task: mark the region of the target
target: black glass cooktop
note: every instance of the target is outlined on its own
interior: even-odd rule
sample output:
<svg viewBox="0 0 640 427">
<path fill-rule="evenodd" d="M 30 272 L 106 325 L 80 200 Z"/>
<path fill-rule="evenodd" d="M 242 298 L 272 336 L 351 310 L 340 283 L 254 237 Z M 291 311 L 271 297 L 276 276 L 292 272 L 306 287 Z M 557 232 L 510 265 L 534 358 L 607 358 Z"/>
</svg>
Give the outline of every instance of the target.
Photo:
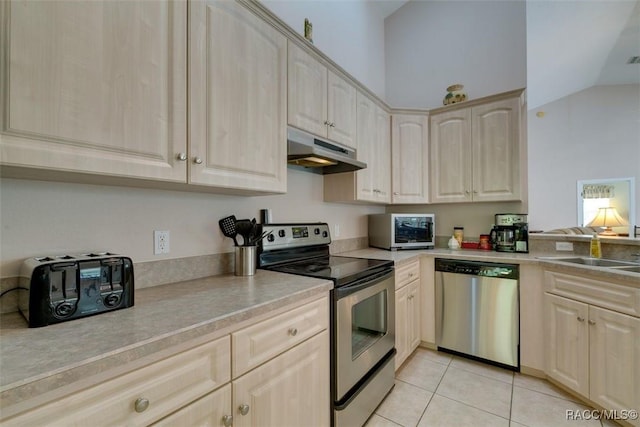
<svg viewBox="0 0 640 427">
<path fill-rule="evenodd" d="M 326 257 L 315 258 L 269 267 L 269 269 L 280 272 L 300 275 L 331 280 L 333 280 L 336 287 L 340 287 L 383 270 L 393 267 L 393 261 L 378 260 L 336 256 L 324 256 Z"/>
</svg>

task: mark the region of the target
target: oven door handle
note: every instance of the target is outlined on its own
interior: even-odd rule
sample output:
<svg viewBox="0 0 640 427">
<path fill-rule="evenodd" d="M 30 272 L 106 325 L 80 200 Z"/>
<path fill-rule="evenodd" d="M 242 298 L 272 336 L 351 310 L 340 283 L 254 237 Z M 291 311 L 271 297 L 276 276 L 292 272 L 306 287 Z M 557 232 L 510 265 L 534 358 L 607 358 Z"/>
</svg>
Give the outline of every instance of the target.
<svg viewBox="0 0 640 427">
<path fill-rule="evenodd" d="M 345 297 L 351 294 L 370 287 L 374 286 L 382 281 L 386 280 L 394 275 L 394 269 L 392 268 L 390 269 L 386 269 L 382 271 L 375 275 L 366 277 L 359 280 L 349 285 L 341 287 L 335 289 L 335 298 L 340 299 Z"/>
</svg>

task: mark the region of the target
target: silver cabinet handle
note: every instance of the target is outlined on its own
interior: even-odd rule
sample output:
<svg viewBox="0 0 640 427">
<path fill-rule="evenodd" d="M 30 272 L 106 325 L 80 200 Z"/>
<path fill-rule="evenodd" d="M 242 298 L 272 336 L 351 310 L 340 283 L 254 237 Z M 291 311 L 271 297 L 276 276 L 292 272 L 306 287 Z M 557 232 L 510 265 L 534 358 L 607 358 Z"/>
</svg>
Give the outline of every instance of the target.
<svg viewBox="0 0 640 427">
<path fill-rule="evenodd" d="M 222 423 L 224 427 L 231 427 L 233 423 L 233 416 L 231 415 L 224 415 L 222 418 Z"/>
<path fill-rule="evenodd" d="M 393 195 L 398 195 L 401 193 L 397 192 L 393 192 Z"/>
<path fill-rule="evenodd" d="M 290 328 L 288 332 L 290 336 L 296 336 L 298 332 L 297 329 L 298 328 Z"/>
<path fill-rule="evenodd" d="M 328 125 L 331 127 L 335 127 L 335 122 L 334 124 L 333 122 Z"/>
<path fill-rule="evenodd" d="M 145 411 L 149 406 L 150 403 L 148 399 L 144 398 L 140 397 L 142 398 L 139 398 L 135 401 L 134 406 L 136 412 L 141 413 Z"/>
<path fill-rule="evenodd" d="M 202 158 L 200 157 L 194 157 L 193 162 L 196 164 L 202 164 L 203 162 Z"/>
<path fill-rule="evenodd" d="M 474 190 L 473 192 L 474 194 L 478 194 L 478 191 Z"/>
<path fill-rule="evenodd" d="M 408 274 L 410 278 L 414 276 L 414 274 L 412 273 L 410 273 Z"/>
<path fill-rule="evenodd" d="M 583 317 L 579 316 L 578 315 L 577 320 L 580 322 L 584 322 L 585 319 Z"/>
<path fill-rule="evenodd" d="M 324 122 L 324 125 L 329 126 L 330 124 L 326 119 Z"/>
<path fill-rule="evenodd" d="M 245 404 L 241 404 L 238 409 L 241 415 L 243 415 L 243 416 L 248 414 L 250 409 L 249 405 Z"/>
<path fill-rule="evenodd" d="M 178 153 L 177 157 L 176 155 L 177 160 L 184 161 L 186 161 L 188 157 L 186 153 L 182 152 L 180 153 Z"/>
<path fill-rule="evenodd" d="M 470 191 L 466 190 L 465 189 L 465 194 L 469 195 L 470 193 Z"/>
<path fill-rule="evenodd" d="M 591 325 L 595 325 L 596 323 L 595 321 L 591 320 L 590 320 L 587 322 Z"/>
</svg>

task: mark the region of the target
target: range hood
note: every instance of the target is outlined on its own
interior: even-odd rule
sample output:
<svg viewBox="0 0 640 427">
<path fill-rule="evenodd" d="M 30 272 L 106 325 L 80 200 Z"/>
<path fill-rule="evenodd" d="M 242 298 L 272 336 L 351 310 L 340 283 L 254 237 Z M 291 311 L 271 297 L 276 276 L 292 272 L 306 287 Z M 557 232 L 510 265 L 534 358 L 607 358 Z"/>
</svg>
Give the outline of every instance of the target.
<svg viewBox="0 0 640 427">
<path fill-rule="evenodd" d="M 292 127 L 288 127 L 287 135 L 288 143 L 288 164 L 294 166 L 301 167 L 309 171 L 321 174 L 327 174 L 347 172 L 363 169 L 367 167 L 366 163 L 356 160 L 356 150 L 347 147 L 336 143 L 320 139 L 313 135 Z"/>
</svg>

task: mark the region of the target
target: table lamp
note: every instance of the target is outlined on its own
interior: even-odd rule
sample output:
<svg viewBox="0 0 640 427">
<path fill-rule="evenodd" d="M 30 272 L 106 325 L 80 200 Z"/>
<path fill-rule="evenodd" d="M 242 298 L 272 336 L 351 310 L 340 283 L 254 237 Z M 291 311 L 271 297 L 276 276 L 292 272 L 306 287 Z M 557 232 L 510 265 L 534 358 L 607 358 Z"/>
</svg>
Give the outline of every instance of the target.
<svg viewBox="0 0 640 427">
<path fill-rule="evenodd" d="M 614 207 L 603 207 L 598 209 L 598 212 L 596 216 L 587 226 L 592 227 L 606 227 L 603 231 L 597 234 L 604 236 L 618 236 L 612 229 L 612 227 L 623 226 L 627 226 L 628 222 L 623 218 L 622 218 Z"/>
</svg>

